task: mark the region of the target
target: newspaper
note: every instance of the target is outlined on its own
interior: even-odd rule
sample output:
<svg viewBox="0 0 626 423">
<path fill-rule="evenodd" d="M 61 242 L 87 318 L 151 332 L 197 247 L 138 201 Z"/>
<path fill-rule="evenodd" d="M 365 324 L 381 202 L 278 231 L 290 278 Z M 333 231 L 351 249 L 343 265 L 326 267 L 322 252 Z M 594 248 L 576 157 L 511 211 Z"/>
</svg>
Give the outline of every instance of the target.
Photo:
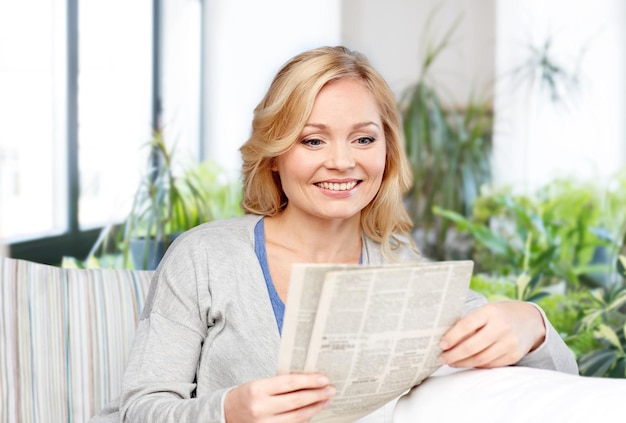
<svg viewBox="0 0 626 423">
<path fill-rule="evenodd" d="M 440 338 L 461 315 L 474 263 L 468 260 L 376 266 L 348 265 L 299 264 L 293 266 L 285 312 L 277 370 L 278 375 L 293 372 L 320 372 L 326 374 L 337 392 L 327 408 L 316 416 L 313 421 L 336 422 L 353 421 L 376 410 L 418 384 L 440 367 L 438 362 Z"/>
</svg>

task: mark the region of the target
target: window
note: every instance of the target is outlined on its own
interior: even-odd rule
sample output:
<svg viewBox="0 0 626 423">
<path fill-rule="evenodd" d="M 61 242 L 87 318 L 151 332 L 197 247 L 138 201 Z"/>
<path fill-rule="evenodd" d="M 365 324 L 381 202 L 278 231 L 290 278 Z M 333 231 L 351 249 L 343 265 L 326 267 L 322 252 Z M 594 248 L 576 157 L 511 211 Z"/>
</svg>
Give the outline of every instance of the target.
<svg viewBox="0 0 626 423">
<path fill-rule="evenodd" d="M 80 229 L 92 228 L 111 221 L 119 221 L 124 217 L 144 163 L 143 157 L 147 152 L 141 147 L 150 139 L 152 123 L 152 0 L 87 0 L 79 3 L 78 92 L 78 154 L 80 189 L 78 209 L 78 223 Z"/>
<path fill-rule="evenodd" d="M 172 127 L 170 132 L 184 135 L 184 140 L 175 140 L 198 158 L 200 131 L 201 2 L 196 0 L 34 0 L 0 3 L 0 170 L 0 238 L 10 245 L 12 256 L 55 264 L 65 255 L 84 257 L 103 226 L 120 221 L 125 216 L 149 154 L 146 145 L 157 122 L 160 107 L 186 118 L 173 124 L 176 118 L 160 115 L 161 120 Z M 181 78 L 182 69 L 186 69 L 184 88 L 161 79 L 162 43 L 177 61 L 165 68 L 171 78 Z M 167 99 L 161 97 L 162 87 L 172 92 Z M 164 32 L 160 22 L 166 22 L 172 28 Z"/>
<path fill-rule="evenodd" d="M 61 170 L 65 159 L 60 143 L 64 135 L 64 123 L 66 103 L 66 92 L 67 52 L 64 27 L 66 22 L 65 16 L 60 13 L 64 6 L 61 0 L 27 2 L 3 2 L 0 6 L 0 127 L 2 131 L 0 137 L 0 197 L 2 205 L 0 227 L 4 236 L 9 238 L 64 231 L 66 223 L 61 217 L 62 209 L 67 197 L 66 190 L 57 188 L 65 186 L 66 180 Z"/>
</svg>

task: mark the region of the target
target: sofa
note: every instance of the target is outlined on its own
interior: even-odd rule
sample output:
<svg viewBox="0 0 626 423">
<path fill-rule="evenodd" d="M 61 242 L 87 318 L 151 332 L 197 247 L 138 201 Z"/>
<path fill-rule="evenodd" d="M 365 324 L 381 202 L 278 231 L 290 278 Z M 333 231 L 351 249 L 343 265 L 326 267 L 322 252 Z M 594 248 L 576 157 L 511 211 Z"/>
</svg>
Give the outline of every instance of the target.
<svg viewBox="0 0 626 423">
<path fill-rule="evenodd" d="M 594 377 L 586 377 L 546 370 L 514 366 L 491 369 L 452 369 L 444 366 L 397 402 L 393 414 L 393 423 L 414 423 L 418 422 L 439 423 L 461 422 L 466 423 L 528 423 L 532 422 L 559 423 L 618 422 L 626 420 L 623 403 L 626 393 L 626 380 Z"/>
<path fill-rule="evenodd" d="M 140 313 L 149 288 L 152 272 L 108 269 L 66 269 L 0 256 L 0 423 L 84 423 L 120 392 L 122 375 Z"/>
<path fill-rule="evenodd" d="M 139 316 L 149 289 L 152 272 L 109 269 L 66 269 L 0 256 L 0 423 L 84 423 L 120 393 L 122 376 Z M 511 367 L 498 369 L 462 370 L 448 368 L 444 366 L 409 394 L 401 397 L 392 411 L 394 423 L 431 422 L 560 422 L 612 421 L 616 414 L 623 421 L 622 399 L 626 397 L 626 379 L 587 378 L 544 370 Z"/>
</svg>

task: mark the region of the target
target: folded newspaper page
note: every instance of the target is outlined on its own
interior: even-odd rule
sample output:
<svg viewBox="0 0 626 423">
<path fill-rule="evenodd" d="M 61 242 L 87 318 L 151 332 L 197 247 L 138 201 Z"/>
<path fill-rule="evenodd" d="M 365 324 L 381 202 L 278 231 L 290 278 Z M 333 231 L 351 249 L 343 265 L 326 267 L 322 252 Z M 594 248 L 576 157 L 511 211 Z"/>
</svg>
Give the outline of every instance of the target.
<svg viewBox="0 0 626 423">
<path fill-rule="evenodd" d="M 299 264 L 293 266 L 285 312 L 277 370 L 278 375 L 293 372 L 320 372 L 326 374 L 337 392 L 327 408 L 316 416 L 312 421 L 335 422 L 354 421 L 376 410 L 418 384 L 438 369 L 439 343 L 441 337 L 461 315 L 466 297 L 473 268 L 472 260 L 429 262 L 380 266 Z"/>
</svg>

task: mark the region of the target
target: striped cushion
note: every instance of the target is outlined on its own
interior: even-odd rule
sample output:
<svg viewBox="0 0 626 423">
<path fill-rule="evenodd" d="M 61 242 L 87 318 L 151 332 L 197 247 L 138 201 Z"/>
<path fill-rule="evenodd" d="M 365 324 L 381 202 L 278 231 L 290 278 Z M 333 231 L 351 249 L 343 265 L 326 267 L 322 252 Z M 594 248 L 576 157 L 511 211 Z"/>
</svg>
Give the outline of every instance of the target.
<svg viewBox="0 0 626 423">
<path fill-rule="evenodd" d="M 26 261 L 0 257 L 0 405 L 0 422 L 85 422 L 120 393 L 121 379 L 139 315 L 149 287 L 152 272 L 109 269 L 65 269 Z"/>
</svg>

